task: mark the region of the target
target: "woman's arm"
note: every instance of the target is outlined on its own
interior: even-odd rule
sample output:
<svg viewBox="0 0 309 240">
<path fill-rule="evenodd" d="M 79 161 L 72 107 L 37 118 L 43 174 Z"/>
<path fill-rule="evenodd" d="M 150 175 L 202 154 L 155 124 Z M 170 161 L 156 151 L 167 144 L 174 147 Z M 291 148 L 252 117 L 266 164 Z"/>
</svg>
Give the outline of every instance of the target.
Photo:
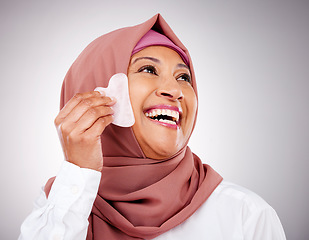
<svg viewBox="0 0 309 240">
<path fill-rule="evenodd" d="M 43 189 L 41 189 L 40 195 L 36 201 L 32 213 L 26 218 L 21 227 L 21 233 L 18 240 L 50 239 L 83 240 L 86 238 L 88 225 L 88 219 L 98 190 L 99 182 L 100 184 L 101 173 L 97 171 L 79 167 L 65 161 L 55 179 L 48 197 L 47 199 Z"/>
<path fill-rule="evenodd" d="M 47 199 L 43 190 L 37 200 L 33 211 L 24 222 L 21 227 L 21 234 L 19 239 L 75 239 L 85 239 L 87 233 L 88 219 L 99 185 L 103 163 L 103 158 L 101 142 L 101 135 L 104 130 L 113 120 L 113 111 L 111 107 L 116 101 L 99 93 L 94 91 L 85 93 L 77 94 L 62 108 L 55 120 L 55 123 L 66 160 L 63 165 L 52 186 Z"/>
</svg>

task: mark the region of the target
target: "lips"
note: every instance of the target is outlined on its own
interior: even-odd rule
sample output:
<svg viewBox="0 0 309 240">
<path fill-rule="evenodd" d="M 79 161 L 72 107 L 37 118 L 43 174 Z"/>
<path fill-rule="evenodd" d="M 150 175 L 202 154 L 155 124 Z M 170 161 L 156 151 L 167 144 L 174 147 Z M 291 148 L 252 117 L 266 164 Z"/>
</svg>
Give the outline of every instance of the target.
<svg viewBox="0 0 309 240">
<path fill-rule="evenodd" d="M 148 118 L 164 126 L 168 127 L 177 128 L 180 122 L 181 111 L 182 110 L 175 106 L 165 105 L 157 105 L 149 108 L 144 111 L 144 115 Z"/>
</svg>

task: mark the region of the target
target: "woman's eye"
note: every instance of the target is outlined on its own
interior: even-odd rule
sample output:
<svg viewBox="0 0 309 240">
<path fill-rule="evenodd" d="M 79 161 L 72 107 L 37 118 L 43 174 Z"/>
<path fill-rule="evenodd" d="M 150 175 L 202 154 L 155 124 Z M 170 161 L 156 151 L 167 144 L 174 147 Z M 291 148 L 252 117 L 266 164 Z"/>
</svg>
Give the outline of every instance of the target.
<svg viewBox="0 0 309 240">
<path fill-rule="evenodd" d="M 155 67 L 151 66 L 145 66 L 141 67 L 138 71 L 139 72 L 143 72 L 157 75 L 157 73 Z"/>
<path fill-rule="evenodd" d="M 187 74 L 184 74 L 180 75 L 177 79 L 177 80 L 184 81 L 191 83 L 191 77 Z"/>
</svg>

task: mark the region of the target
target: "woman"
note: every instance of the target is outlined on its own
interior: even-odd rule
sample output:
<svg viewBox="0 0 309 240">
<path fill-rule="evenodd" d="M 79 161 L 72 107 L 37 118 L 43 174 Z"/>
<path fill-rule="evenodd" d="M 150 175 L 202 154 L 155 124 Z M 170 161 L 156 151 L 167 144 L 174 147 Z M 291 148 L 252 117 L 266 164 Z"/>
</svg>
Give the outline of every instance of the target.
<svg viewBox="0 0 309 240">
<path fill-rule="evenodd" d="M 35 209 L 22 225 L 20 239 L 215 239 L 285 239 L 283 230 L 275 211 L 264 201 L 252 192 L 222 180 L 221 176 L 208 165 L 203 165 L 200 159 L 191 152 L 187 144 L 195 124 L 197 111 L 197 94 L 195 78 L 192 63 L 188 52 L 159 14 L 144 23 L 136 26 L 117 30 L 95 40 L 85 49 L 74 63 L 67 74 L 63 84 L 61 99 L 61 111 L 55 120 L 66 159 L 56 178 L 49 181 L 36 203 Z M 117 100 L 103 95 L 93 90 L 99 86 L 107 87 L 109 79 L 116 73 L 127 73 L 131 104 L 134 113 L 135 123 L 132 127 L 120 127 L 113 124 L 113 106 Z"/>
</svg>

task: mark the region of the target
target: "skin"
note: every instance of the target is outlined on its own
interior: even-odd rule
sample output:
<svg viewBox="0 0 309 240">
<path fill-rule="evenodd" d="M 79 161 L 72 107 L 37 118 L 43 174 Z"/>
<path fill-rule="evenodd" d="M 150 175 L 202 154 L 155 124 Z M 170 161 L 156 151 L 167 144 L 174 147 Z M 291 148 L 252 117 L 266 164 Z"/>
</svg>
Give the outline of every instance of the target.
<svg viewBox="0 0 309 240">
<path fill-rule="evenodd" d="M 66 160 L 82 168 L 87 168 L 99 171 L 102 171 L 103 159 L 101 147 L 101 140 L 100 136 L 104 130 L 113 120 L 113 111 L 111 107 L 116 101 L 108 97 L 103 96 L 98 92 L 88 92 L 86 93 L 78 93 L 71 99 L 59 113 L 54 122 L 57 129 L 62 147 Z"/>
<path fill-rule="evenodd" d="M 165 159 L 170 157 L 177 153 L 187 142 L 191 134 L 196 113 L 197 103 L 196 95 L 188 78 L 190 78 L 190 71 L 176 51 L 169 48 L 161 46 L 152 46 L 146 48 L 132 56 L 128 70 L 129 86 L 130 98 L 136 122 L 132 127 L 135 135 L 145 155 L 150 158 L 157 159 Z M 182 111 L 180 126 L 176 129 L 161 125 L 151 120 L 145 116 L 144 110 L 155 105 L 162 105 L 181 107 Z"/>
<path fill-rule="evenodd" d="M 152 46 L 146 48 L 132 56 L 128 69 L 129 89 L 131 102 L 136 122 L 132 128 L 138 142 L 146 157 L 157 159 L 165 159 L 170 157 L 179 151 L 187 142 L 191 133 L 196 113 L 197 101 L 194 91 L 189 81 L 190 77 L 190 72 L 179 55 L 174 51 L 168 48 L 160 46 Z M 71 99 L 59 113 L 54 122 L 57 129 L 60 140 L 66 160 L 80 167 L 101 171 L 103 164 L 103 159 L 101 147 L 101 140 L 100 136 L 104 130 L 113 120 L 113 111 L 111 107 L 115 104 L 116 100 L 102 95 L 98 92 L 88 92 L 86 93 L 78 93 Z M 167 106 L 175 106 L 182 109 L 181 120 L 178 128 L 173 128 L 156 123 L 145 116 L 144 110 L 154 105 L 163 104 Z"/>
</svg>

